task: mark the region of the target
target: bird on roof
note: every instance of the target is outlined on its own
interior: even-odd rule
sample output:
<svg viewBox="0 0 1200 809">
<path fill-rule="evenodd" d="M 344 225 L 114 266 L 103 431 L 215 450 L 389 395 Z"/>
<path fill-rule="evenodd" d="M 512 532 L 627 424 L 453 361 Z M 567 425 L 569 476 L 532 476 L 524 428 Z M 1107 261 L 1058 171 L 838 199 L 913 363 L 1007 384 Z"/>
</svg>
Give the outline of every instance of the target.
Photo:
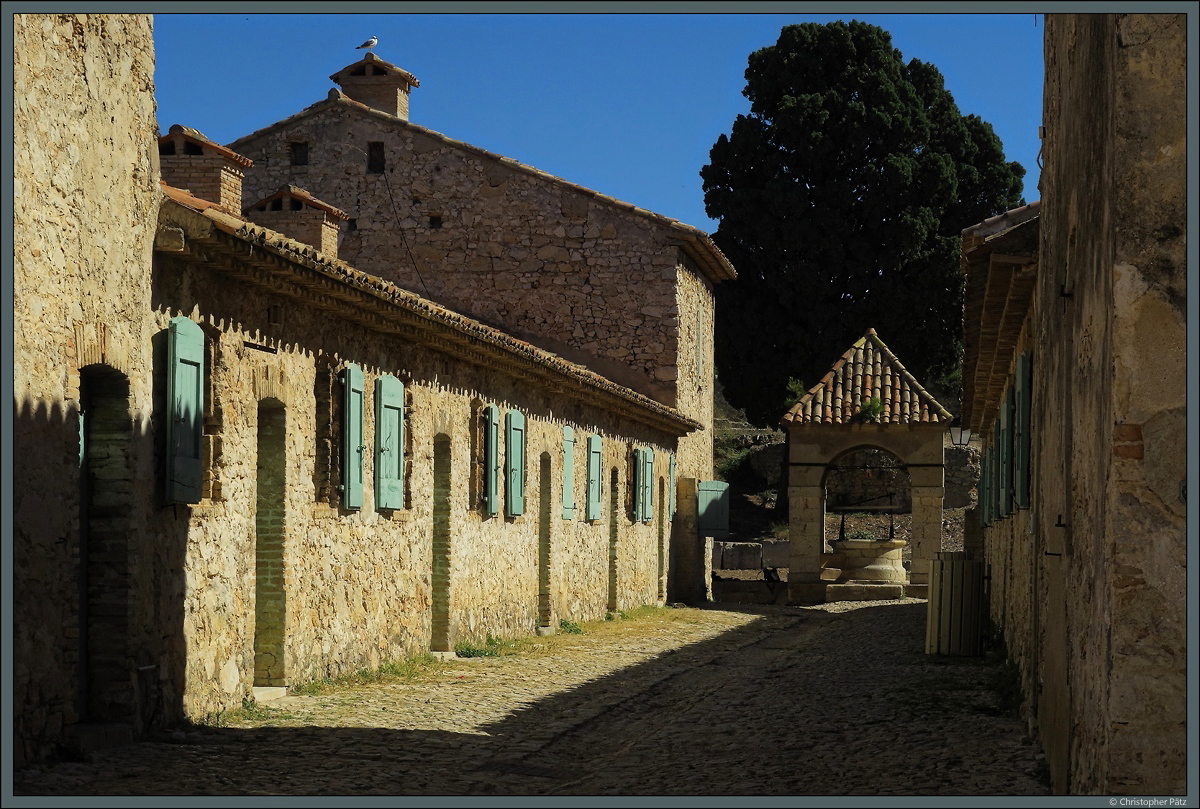
<svg viewBox="0 0 1200 809">
<path fill-rule="evenodd" d="M 377 44 L 378 40 L 377 36 L 373 36 L 360 45 L 355 48 L 358 49 L 366 49 L 369 53 L 373 48 Z"/>
</svg>

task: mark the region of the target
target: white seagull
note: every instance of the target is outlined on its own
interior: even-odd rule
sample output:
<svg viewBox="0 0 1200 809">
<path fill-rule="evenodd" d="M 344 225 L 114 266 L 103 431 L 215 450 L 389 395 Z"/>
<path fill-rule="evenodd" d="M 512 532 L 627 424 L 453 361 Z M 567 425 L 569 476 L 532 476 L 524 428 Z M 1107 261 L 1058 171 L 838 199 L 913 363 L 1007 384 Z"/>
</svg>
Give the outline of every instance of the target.
<svg viewBox="0 0 1200 809">
<path fill-rule="evenodd" d="M 356 49 L 366 49 L 369 53 L 374 48 L 378 41 L 378 39 L 376 36 L 372 36 L 372 37 L 357 47 Z"/>
</svg>

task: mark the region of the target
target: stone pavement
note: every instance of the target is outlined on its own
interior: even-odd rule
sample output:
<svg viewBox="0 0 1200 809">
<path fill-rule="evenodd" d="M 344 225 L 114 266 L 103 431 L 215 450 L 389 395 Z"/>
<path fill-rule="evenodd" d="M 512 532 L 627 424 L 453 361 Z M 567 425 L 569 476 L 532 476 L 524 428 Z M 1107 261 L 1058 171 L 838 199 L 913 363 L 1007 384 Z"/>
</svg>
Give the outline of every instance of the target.
<svg viewBox="0 0 1200 809">
<path fill-rule="evenodd" d="M 828 604 L 807 608 L 683 609 L 672 623 L 646 622 L 645 631 L 564 636 L 548 652 L 453 661 L 441 671 L 415 681 L 341 688 L 318 696 L 289 696 L 270 704 L 270 718 L 165 735 L 161 740 L 95 753 L 89 762 L 69 762 L 15 773 L 15 795 L 1046 795 L 1038 773 L 1045 769 L 1039 747 L 1024 736 L 1024 723 L 1001 705 L 994 687 L 998 668 L 982 659 L 936 658 L 923 655 L 925 601 Z"/>
</svg>

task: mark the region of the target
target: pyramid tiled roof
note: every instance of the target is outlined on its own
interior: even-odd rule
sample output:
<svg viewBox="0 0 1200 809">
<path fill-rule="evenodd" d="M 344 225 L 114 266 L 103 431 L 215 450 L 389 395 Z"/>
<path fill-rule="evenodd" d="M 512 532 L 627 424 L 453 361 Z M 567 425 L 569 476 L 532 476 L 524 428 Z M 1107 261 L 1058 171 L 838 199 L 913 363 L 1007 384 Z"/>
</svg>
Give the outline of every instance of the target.
<svg viewBox="0 0 1200 809">
<path fill-rule="evenodd" d="M 922 387 L 871 328 L 836 361 L 830 371 L 797 402 L 782 419 L 782 424 L 846 424 L 863 421 L 860 413 L 863 403 L 877 396 L 882 406 L 882 412 L 875 421 L 881 424 L 935 423 L 949 424 L 952 415 Z"/>
</svg>

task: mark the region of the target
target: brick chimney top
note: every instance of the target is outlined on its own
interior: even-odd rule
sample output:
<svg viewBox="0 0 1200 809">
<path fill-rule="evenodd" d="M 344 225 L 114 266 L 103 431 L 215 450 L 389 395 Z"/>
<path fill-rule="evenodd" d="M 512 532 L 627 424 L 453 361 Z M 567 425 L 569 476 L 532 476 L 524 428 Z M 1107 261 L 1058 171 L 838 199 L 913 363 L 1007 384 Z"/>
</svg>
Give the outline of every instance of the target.
<svg viewBox="0 0 1200 809">
<path fill-rule="evenodd" d="M 162 179 L 167 185 L 188 191 L 196 197 L 213 203 L 229 213 L 238 214 L 241 209 L 242 184 L 245 170 L 253 165 L 253 161 L 210 140 L 197 130 L 177 124 L 171 126 L 167 134 L 159 138 L 160 167 Z"/>
<path fill-rule="evenodd" d="M 329 77 L 348 97 L 370 107 L 406 120 L 408 116 L 408 98 L 411 88 L 419 86 L 419 81 L 410 73 L 377 57 L 369 51 L 363 59 L 345 67 Z"/>
<path fill-rule="evenodd" d="M 272 194 L 245 208 L 244 215 L 250 220 L 317 249 L 331 259 L 337 259 L 338 236 L 341 223 L 350 219 L 346 213 L 312 196 L 308 191 L 293 185 L 284 185 Z"/>
</svg>

